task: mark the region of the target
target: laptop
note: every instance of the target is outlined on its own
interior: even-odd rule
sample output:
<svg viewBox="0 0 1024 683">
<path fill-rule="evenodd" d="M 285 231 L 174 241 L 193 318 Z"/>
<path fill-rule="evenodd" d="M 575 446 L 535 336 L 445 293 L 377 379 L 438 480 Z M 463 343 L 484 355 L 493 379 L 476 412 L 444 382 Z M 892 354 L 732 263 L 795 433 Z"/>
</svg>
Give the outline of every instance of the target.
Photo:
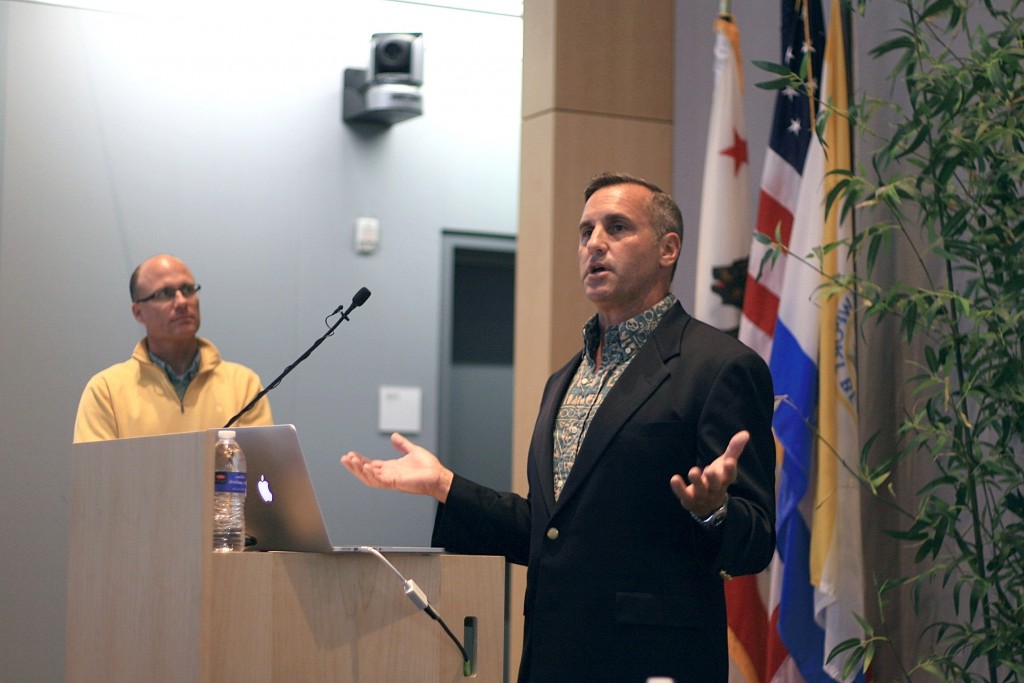
<svg viewBox="0 0 1024 683">
<path fill-rule="evenodd" d="M 294 425 L 281 425 L 235 428 L 236 438 L 246 457 L 247 471 L 247 491 L 245 505 L 246 535 L 256 542 L 245 549 L 250 551 L 345 552 L 366 552 L 365 546 L 332 544 L 309 474 Z M 409 553 L 441 553 L 442 547 L 372 546 L 382 552 Z"/>
</svg>

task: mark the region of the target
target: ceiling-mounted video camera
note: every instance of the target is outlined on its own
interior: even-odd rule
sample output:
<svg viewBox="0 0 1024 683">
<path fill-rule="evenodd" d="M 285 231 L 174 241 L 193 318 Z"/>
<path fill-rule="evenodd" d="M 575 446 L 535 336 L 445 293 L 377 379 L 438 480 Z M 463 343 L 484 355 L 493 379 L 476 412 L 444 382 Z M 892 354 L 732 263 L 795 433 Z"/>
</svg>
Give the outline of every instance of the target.
<svg viewBox="0 0 1024 683">
<path fill-rule="evenodd" d="M 346 69 L 343 98 L 343 119 L 347 122 L 372 123 L 390 125 L 422 114 L 422 95 L 420 90 L 423 80 L 423 39 L 421 33 L 377 33 L 372 35 L 370 43 L 370 61 L 367 69 Z"/>
</svg>

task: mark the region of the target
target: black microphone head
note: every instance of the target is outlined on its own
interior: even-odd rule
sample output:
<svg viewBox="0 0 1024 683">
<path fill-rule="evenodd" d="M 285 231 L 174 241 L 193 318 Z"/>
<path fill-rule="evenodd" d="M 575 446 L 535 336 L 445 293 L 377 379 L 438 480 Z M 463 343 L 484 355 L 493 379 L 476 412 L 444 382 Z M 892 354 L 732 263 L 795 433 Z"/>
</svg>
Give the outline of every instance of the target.
<svg viewBox="0 0 1024 683">
<path fill-rule="evenodd" d="M 352 301 L 353 307 L 358 307 L 364 304 L 370 296 L 371 292 L 366 287 L 362 287 L 353 297 Z"/>
</svg>

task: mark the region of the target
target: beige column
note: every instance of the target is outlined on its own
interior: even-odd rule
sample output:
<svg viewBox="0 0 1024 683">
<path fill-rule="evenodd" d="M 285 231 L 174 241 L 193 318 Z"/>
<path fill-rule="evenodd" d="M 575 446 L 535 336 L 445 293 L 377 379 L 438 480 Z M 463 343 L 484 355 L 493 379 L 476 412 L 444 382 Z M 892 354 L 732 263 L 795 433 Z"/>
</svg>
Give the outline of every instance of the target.
<svg viewBox="0 0 1024 683">
<path fill-rule="evenodd" d="M 526 495 L 526 458 L 544 383 L 581 345 L 581 326 L 594 310 L 582 294 L 576 263 L 577 227 L 583 204 L 583 191 L 590 177 L 602 171 L 620 171 L 638 175 L 672 192 L 673 126 L 674 0 L 525 0 L 522 145 L 516 282 L 513 463 L 513 488 Z M 518 568 L 511 574 L 510 609 L 510 671 L 515 681 L 522 643 L 522 601 L 525 588 L 525 571 Z"/>
</svg>

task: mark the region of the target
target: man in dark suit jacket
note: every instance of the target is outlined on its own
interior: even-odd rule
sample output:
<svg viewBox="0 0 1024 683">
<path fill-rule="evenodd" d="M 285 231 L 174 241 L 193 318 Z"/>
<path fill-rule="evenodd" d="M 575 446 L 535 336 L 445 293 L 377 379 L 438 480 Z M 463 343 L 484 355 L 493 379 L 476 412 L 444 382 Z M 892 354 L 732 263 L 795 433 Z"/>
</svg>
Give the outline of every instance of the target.
<svg viewBox="0 0 1024 683">
<path fill-rule="evenodd" d="M 588 188 L 580 227 L 579 262 L 584 290 L 598 311 L 584 329 L 584 349 L 547 381 L 528 457 L 529 496 L 493 491 L 462 478 L 441 465 L 432 454 L 396 434 L 391 442 L 404 456 L 395 460 L 370 460 L 351 452 L 341 462 L 368 485 L 434 496 L 440 503 L 433 541 L 454 552 L 505 555 L 510 561 L 527 565 L 526 616 L 520 682 L 598 681 L 643 683 L 647 677 L 666 676 L 680 683 L 726 681 L 728 666 L 723 579 L 764 569 L 774 552 L 774 442 L 771 432 L 773 396 L 769 370 L 757 355 L 732 338 L 690 317 L 669 291 L 682 240 L 681 213 L 670 197 L 648 182 L 628 176 L 607 174 L 596 177 Z"/>
</svg>

